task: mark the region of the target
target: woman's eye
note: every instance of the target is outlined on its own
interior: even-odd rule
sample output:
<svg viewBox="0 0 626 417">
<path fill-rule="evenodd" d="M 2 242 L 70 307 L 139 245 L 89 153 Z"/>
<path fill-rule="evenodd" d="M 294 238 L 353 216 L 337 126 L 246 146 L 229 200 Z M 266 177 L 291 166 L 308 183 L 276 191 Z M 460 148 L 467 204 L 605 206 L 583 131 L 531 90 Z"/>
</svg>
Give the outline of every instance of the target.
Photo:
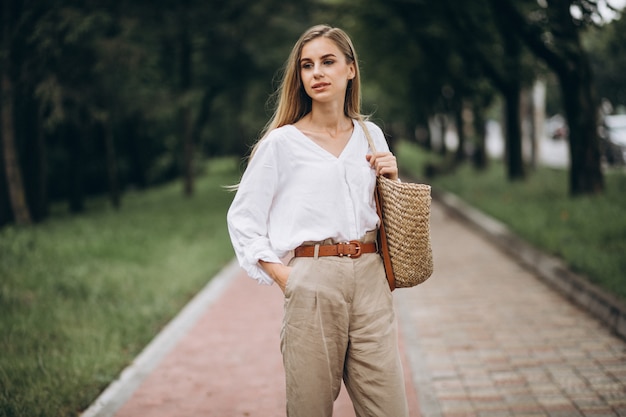
<svg viewBox="0 0 626 417">
<path fill-rule="evenodd" d="M 324 63 L 324 65 L 331 65 L 335 62 L 332 60 L 325 60 Z"/>
<path fill-rule="evenodd" d="M 310 63 L 305 63 L 303 64 L 302 65 L 302 69 L 308 69 L 312 68 L 312 64 Z"/>
</svg>

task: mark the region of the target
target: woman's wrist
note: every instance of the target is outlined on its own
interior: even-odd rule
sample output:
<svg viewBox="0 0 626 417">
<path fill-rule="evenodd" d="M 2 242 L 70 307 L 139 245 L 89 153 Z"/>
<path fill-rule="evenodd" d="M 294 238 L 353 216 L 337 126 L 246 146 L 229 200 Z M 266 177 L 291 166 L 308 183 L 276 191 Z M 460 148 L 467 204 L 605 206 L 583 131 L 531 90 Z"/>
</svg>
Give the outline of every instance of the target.
<svg viewBox="0 0 626 417">
<path fill-rule="evenodd" d="M 283 264 L 281 264 L 273 262 L 268 262 L 261 260 L 258 261 L 258 262 L 266 273 L 274 280 L 276 280 L 278 266 Z"/>
</svg>

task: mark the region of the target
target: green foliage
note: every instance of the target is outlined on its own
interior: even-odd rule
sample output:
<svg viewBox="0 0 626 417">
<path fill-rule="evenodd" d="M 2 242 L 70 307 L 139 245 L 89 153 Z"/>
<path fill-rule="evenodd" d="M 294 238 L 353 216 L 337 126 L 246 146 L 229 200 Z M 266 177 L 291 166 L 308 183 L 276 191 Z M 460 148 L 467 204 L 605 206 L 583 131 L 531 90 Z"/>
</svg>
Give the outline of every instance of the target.
<svg viewBox="0 0 626 417">
<path fill-rule="evenodd" d="M 129 193 L 123 212 L 115 212 L 99 200 L 91 201 L 90 214 L 75 217 L 59 216 L 38 227 L 24 228 L 7 227 L 0 232 L 0 361 L 0 416 L 72 416 L 87 407 L 152 338 L 208 280 L 233 257 L 225 222 L 226 210 L 233 196 L 221 186 L 237 182 L 239 172 L 233 159 L 211 161 L 193 199 L 181 199 L 178 184 L 171 183 L 150 191 Z"/>
<path fill-rule="evenodd" d="M 622 16 L 621 18 L 598 28 L 593 28 L 585 34 L 585 39 L 586 48 L 589 52 L 599 97 L 609 100 L 616 109 L 619 106 L 626 106 L 626 73 L 623 68 L 626 68 L 626 19 Z"/>
<path fill-rule="evenodd" d="M 36 211 L 38 220 L 44 218 L 50 201 L 71 200 L 73 211 L 80 211 L 85 196 L 114 192 L 115 183 L 122 190 L 133 187 L 143 188 L 169 180 L 187 171 L 191 158 L 183 158 L 184 143 L 193 143 L 197 161 L 220 155 L 244 154 L 267 120 L 266 101 L 273 88 L 272 79 L 287 57 L 290 48 L 304 29 L 310 25 L 312 0 L 293 4 L 272 0 L 250 2 L 246 0 L 162 1 L 73 2 L 51 0 L 46 2 L 8 2 L 0 16 L 8 25 L 0 34 L 0 57 L 13 85 L 15 107 L 14 134 L 23 168 L 24 186 L 30 208 Z M 7 193 L 3 183 L 0 189 L 0 226 L 11 221 Z M 5 170 L 0 160 L 0 172 Z"/>
<path fill-rule="evenodd" d="M 626 301 L 626 257 L 626 215 L 626 175 L 622 172 L 611 172 L 606 175 L 606 193 L 600 196 L 588 196 L 570 197 L 567 192 L 567 175 L 566 171 L 539 168 L 524 182 L 508 182 L 505 178 L 503 165 L 499 162 L 492 160 L 490 169 L 484 172 L 476 172 L 467 164 L 459 168 L 452 174 L 433 178 L 432 184 L 457 195 L 472 205 L 506 224 L 515 233 L 537 247 L 561 258 L 576 271 L 580 272 L 594 283 Z M 403 142 L 398 149 L 400 166 L 417 177 L 423 177 L 421 170 L 431 156 L 412 145 Z"/>
<path fill-rule="evenodd" d="M 183 158 L 183 138 L 194 144 L 195 162 L 217 155 L 245 154 L 273 111 L 267 99 L 276 86 L 277 75 L 297 37 L 310 25 L 323 22 L 345 28 L 353 37 L 363 69 L 364 111 L 383 121 L 392 137 L 405 135 L 429 144 L 424 131 L 435 115 L 459 113 L 463 103 L 471 102 L 477 116 L 488 108 L 497 90 L 522 78 L 525 86 L 537 72 L 547 71 L 524 46 L 517 61 L 506 58 L 514 37 L 527 37 L 537 29 L 546 33 L 541 39 L 560 40 L 550 31 L 571 21 L 552 21 L 555 6 L 534 0 L 465 2 L 457 0 L 430 1 L 307 0 L 293 3 L 276 0 L 226 0 L 79 2 L 52 0 L 45 2 L 8 2 L 4 15 L 8 26 L 0 46 L 0 57 L 14 85 L 15 129 L 18 156 L 23 169 L 25 194 L 37 220 L 45 218 L 50 201 L 70 200 L 72 210 L 79 211 L 85 196 L 113 192 L 114 183 L 122 190 L 151 186 L 181 175 L 191 158 Z M 623 19 L 590 34 L 590 50 L 601 95 L 619 103 L 623 94 Z M 577 24 L 588 24 L 596 12 L 596 3 L 571 0 L 581 17 Z M 0 189 L 0 225 L 12 222 L 5 184 Z M 548 110 L 563 108 L 555 103 L 561 96 L 550 88 Z M 503 3 L 520 13 L 496 14 L 494 5 Z M 567 60 L 548 54 L 565 66 Z"/>
</svg>

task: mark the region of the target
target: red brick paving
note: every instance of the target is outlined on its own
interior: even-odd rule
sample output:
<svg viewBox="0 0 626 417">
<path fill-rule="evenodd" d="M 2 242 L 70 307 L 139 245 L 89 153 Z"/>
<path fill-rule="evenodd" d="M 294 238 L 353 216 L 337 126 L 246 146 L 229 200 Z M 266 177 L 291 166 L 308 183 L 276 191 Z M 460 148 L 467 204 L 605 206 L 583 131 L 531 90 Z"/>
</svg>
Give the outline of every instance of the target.
<svg viewBox="0 0 626 417">
<path fill-rule="evenodd" d="M 586 313 L 571 304 L 493 245 L 434 203 L 431 222 L 435 265 L 434 276 L 418 288 L 396 291 L 394 295 L 399 318 L 407 384 L 412 415 L 428 417 L 479 416 L 626 416 L 626 342 L 618 338 Z M 163 360 L 117 413 L 116 417 L 191 417 L 284 416 L 284 381 L 279 345 L 279 334 L 283 303 L 279 288 L 259 286 L 247 277 L 236 278 L 189 332 Z M 355 416 L 344 390 L 336 403 L 335 417 Z M 419 383 L 417 394 L 411 376 Z"/>
<path fill-rule="evenodd" d="M 117 413 L 115 417 L 243 417 L 250 416 L 269 417 L 285 415 L 285 395 L 284 374 L 279 346 L 279 335 L 282 317 L 283 301 L 282 295 L 277 287 L 261 286 L 241 273 L 200 319 L 191 330 L 162 361 Z M 334 416 L 339 417 L 355 417 L 347 392 L 343 389 L 336 403 Z M 408 366 L 405 361 L 405 367 L 412 417 L 419 416 L 417 401 Z"/>
</svg>

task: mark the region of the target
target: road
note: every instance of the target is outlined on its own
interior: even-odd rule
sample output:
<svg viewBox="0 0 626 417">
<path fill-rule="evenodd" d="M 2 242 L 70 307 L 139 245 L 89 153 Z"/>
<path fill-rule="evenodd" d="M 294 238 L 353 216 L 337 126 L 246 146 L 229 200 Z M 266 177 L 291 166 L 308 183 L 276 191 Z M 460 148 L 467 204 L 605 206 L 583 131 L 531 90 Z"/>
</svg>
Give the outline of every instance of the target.
<svg viewBox="0 0 626 417">
<path fill-rule="evenodd" d="M 539 158 L 538 162 L 542 165 L 556 168 L 567 169 L 569 166 L 569 153 L 567 140 L 562 139 L 556 140 L 543 136 L 539 143 Z M 505 145 L 501 128 L 500 123 L 494 120 L 487 121 L 487 135 L 486 142 L 488 155 L 493 158 L 501 158 L 504 154 Z M 446 132 L 446 143 L 449 149 L 456 149 L 458 142 L 454 126 Z M 524 154 L 526 160 L 530 160 L 530 143 L 524 143 Z M 437 138 L 433 138 L 436 147 Z"/>
</svg>

